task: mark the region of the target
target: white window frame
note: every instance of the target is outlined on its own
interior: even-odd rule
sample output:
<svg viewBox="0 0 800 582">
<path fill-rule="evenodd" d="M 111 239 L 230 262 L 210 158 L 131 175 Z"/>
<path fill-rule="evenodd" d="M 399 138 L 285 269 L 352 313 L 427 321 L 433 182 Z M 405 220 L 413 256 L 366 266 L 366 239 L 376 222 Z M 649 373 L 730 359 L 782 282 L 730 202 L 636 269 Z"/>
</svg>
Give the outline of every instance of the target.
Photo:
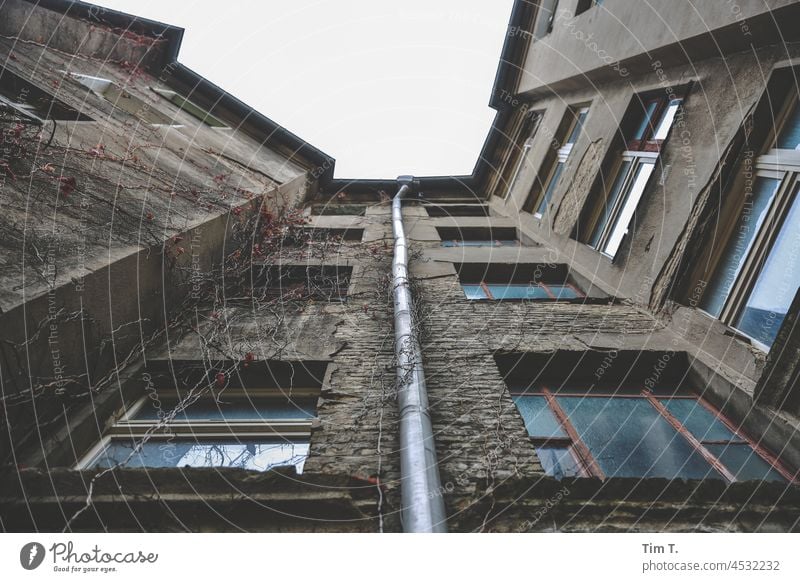
<svg viewBox="0 0 800 582">
<path fill-rule="evenodd" d="M 655 169 L 659 156 L 658 152 L 632 151 L 624 151 L 620 157 L 618 164 L 617 173 L 611 183 L 611 187 L 617 183 L 621 169 L 625 162 L 631 162 L 613 207 L 608 211 L 608 218 L 603 226 L 597 243 L 591 246 L 605 256 L 613 260 L 627 235 L 636 209 Z M 634 191 L 635 179 L 640 168 L 645 164 L 653 166 L 644 183 L 638 191 Z M 613 252 L 609 252 L 608 247 L 614 246 Z"/>
</svg>

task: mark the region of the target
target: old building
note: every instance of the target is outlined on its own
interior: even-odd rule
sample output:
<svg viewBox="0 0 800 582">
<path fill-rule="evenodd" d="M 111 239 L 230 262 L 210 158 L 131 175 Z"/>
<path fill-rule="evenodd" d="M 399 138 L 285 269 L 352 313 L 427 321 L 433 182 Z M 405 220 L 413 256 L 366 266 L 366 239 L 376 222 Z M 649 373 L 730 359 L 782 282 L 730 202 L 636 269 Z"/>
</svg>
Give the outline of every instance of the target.
<svg viewBox="0 0 800 582">
<path fill-rule="evenodd" d="M 612 0 L 515 1 L 491 99 L 496 118 L 472 175 L 348 181 L 334 179 L 334 160 L 176 62 L 182 30 L 75 2 L 9 0 L 0 21 L 2 127 L 2 403 L 0 525 L 7 531 L 744 531 L 793 531 L 800 528 L 799 333 L 797 201 L 800 135 L 797 76 L 799 3 L 786 0 L 649 4 Z"/>
</svg>

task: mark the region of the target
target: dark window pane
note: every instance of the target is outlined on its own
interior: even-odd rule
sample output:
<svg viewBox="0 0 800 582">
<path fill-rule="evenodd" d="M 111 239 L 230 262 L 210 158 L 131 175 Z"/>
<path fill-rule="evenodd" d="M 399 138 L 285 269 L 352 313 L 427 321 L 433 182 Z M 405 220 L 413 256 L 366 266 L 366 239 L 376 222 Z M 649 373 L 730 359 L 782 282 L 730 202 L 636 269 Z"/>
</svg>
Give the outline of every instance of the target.
<svg viewBox="0 0 800 582">
<path fill-rule="evenodd" d="M 786 480 L 768 463 L 762 458 L 747 444 L 732 444 L 728 445 L 704 445 L 710 452 L 716 456 L 737 479 L 742 481 L 751 480 L 784 481 Z"/>
<path fill-rule="evenodd" d="M 800 106 L 795 102 L 793 110 L 786 120 L 777 139 L 776 148 L 794 150 L 800 148 Z"/>
<path fill-rule="evenodd" d="M 93 467 L 103 468 L 112 466 L 118 463 L 125 463 L 125 467 L 176 467 L 231 467 L 259 471 L 263 471 L 280 466 L 294 466 L 300 474 L 310 447 L 308 442 L 267 439 L 250 440 L 224 439 L 209 441 L 200 441 L 175 438 L 171 440 L 151 439 L 141 446 L 140 450 L 134 453 L 135 441 L 114 439 L 97 459 L 92 463 Z"/>
<path fill-rule="evenodd" d="M 536 447 L 537 455 L 545 472 L 549 475 L 559 480 L 565 477 L 574 477 L 582 475 L 580 468 L 571 452 L 569 447 L 546 446 Z"/>
<path fill-rule="evenodd" d="M 660 400 L 672 415 L 678 419 L 698 440 L 711 440 L 742 441 L 708 410 L 695 399 L 681 398 L 665 399 Z"/>
<path fill-rule="evenodd" d="M 306 419 L 315 417 L 316 399 L 301 399 L 296 401 L 269 399 L 226 398 L 223 394 L 219 401 L 205 398 L 191 404 L 184 410 L 175 415 L 175 421 L 209 421 L 242 420 L 295 419 Z M 133 420 L 158 420 L 171 413 L 177 405 L 177 401 L 165 399 L 161 401 L 147 400 L 144 405 L 134 416 Z"/>
<path fill-rule="evenodd" d="M 481 285 L 462 285 L 463 291 L 467 299 L 473 300 L 488 299 Z"/>
<path fill-rule="evenodd" d="M 800 197 L 795 196 L 792 206 L 781 227 L 777 238 L 758 277 L 757 281 L 735 326 L 754 339 L 766 345 L 771 346 L 800 284 Z"/>
<path fill-rule="evenodd" d="M 530 436 L 536 438 L 549 438 L 556 437 L 565 438 L 568 436 L 561 426 L 554 414 L 547 404 L 545 397 L 541 396 L 514 396 L 513 399 L 520 413 L 524 420 L 527 431 Z"/>
<path fill-rule="evenodd" d="M 653 477 L 699 479 L 719 476 L 683 437 L 679 435 L 645 398 L 586 398 L 556 396 L 557 400 L 607 477 Z"/>
<path fill-rule="evenodd" d="M 747 199 L 735 228 L 728 241 L 724 252 L 715 270 L 713 279 L 707 286 L 700 304 L 703 309 L 713 316 L 718 317 L 751 247 L 754 239 L 766 215 L 780 182 L 776 179 L 758 177 L 753 188 L 752 195 Z"/>
</svg>

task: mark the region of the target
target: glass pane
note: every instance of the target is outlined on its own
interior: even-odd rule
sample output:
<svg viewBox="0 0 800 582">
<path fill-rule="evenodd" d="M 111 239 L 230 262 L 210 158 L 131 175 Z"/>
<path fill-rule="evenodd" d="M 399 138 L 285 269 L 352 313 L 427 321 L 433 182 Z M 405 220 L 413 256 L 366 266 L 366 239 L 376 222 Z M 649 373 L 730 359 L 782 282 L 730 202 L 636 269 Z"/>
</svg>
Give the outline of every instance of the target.
<svg viewBox="0 0 800 582">
<path fill-rule="evenodd" d="M 543 215 L 555 190 L 562 172 L 565 164 L 559 161 L 548 183 L 541 201 L 536 211 L 536 214 Z"/>
<path fill-rule="evenodd" d="M 514 240 L 456 240 L 452 241 L 442 241 L 442 247 L 475 247 L 498 246 L 517 246 L 517 242 Z"/>
<path fill-rule="evenodd" d="M 647 130 L 650 123 L 650 120 L 658 104 L 658 101 L 651 101 L 645 105 L 645 112 L 637 129 L 633 135 L 633 139 L 639 140 L 643 138 Z"/>
<path fill-rule="evenodd" d="M 574 477 L 582 475 L 579 467 L 569 447 L 543 446 L 536 448 L 537 455 L 545 472 L 549 475 L 559 480 L 565 477 Z"/>
<path fill-rule="evenodd" d="M 474 300 L 487 299 L 486 295 L 481 285 L 472 285 L 462 284 L 462 288 L 465 295 L 467 299 Z"/>
<path fill-rule="evenodd" d="M 524 421 L 529 435 L 536 438 L 547 438 L 558 437 L 565 438 L 568 436 L 549 407 L 544 396 L 529 396 L 514 396 L 513 399 Z"/>
<path fill-rule="evenodd" d="M 262 439 L 251 440 L 223 439 L 208 441 L 200 441 L 177 438 L 171 440 L 151 439 L 141 446 L 140 450 L 134 453 L 135 441 L 114 439 L 97 459 L 92 463 L 92 467 L 105 468 L 124 462 L 126 467 L 180 468 L 185 467 L 231 467 L 259 471 L 263 471 L 280 466 L 294 466 L 298 474 L 302 472 L 303 466 L 309 451 L 309 442 Z"/>
<path fill-rule="evenodd" d="M 680 421 L 688 431 L 699 440 L 709 440 L 713 441 L 720 440 L 743 442 L 714 415 L 696 400 L 688 398 L 677 398 L 673 399 L 659 399 L 675 418 Z"/>
<path fill-rule="evenodd" d="M 751 196 L 743 208 L 735 229 L 727 242 L 726 247 L 715 270 L 713 279 L 707 286 L 703 295 L 700 305 L 704 310 L 715 317 L 719 316 L 742 266 L 750 250 L 753 241 L 765 217 L 780 182 L 776 179 L 758 177 L 755 182 Z"/>
<path fill-rule="evenodd" d="M 757 281 L 735 326 L 754 339 L 768 346 L 772 345 L 800 284 L 800 197 L 795 195 L 792 206 L 781 227 L 778 235 L 758 276 Z"/>
<path fill-rule="evenodd" d="M 736 478 L 741 481 L 750 480 L 785 481 L 783 477 L 768 463 L 762 458 L 747 444 L 732 444 L 728 445 L 704 445 L 711 453 L 715 455 Z"/>
<path fill-rule="evenodd" d="M 681 103 L 681 99 L 675 99 L 671 100 L 666 110 L 663 114 L 655 131 L 652 138 L 654 140 L 665 140 L 674 120 L 674 118 Z"/>
<path fill-rule="evenodd" d="M 700 479 L 719 476 L 683 437 L 679 435 L 645 398 L 587 398 L 556 396 L 557 401 L 565 411 L 578 433 L 607 477 L 650 477 Z"/>
<path fill-rule="evenodd" d="M 557 299 L 573 299 L 581 297 L 574 289 L 568 286 L 562 285 L 547 285 L 553 295 L 555 295 Z"/>
<path fill-rule="evenodd" d="M 598 222 L 590 242 L 591 247 L 597 248 L 599 242 L 610 216 L 612 210 L 618 199 L 632 164 L 632 160 L 627 160 L 622 162 L 612 187 L 606 200 L 603 212 Z"/>
<path fill-rule="evenodd" d="M 776 143 L 776 148 L 793 150 L 800 149 L 800 107 L 796 102 L 791 113 L 787 118 L 781 130 Z"/>
<path fill-rule="evenodd" d="M 550 299 L 550 296 L 545 289 L 538 285 L 528 284 L 486 284 L 495 300 L 520 299 Z"/>
<path fill-rule="evenodd" d="M 581 130 L 588 111 L 584 111 L 578 114 L 576 123 L 569 137 L 565 143 L 570 144 L 574 144 L 578 139 L 580 135 Z"/>
<path fill-rule="evenodd" d="M 175 416 L 175 421 L 208 421 L 282 419 L 302 419 L 313 418 L 316 413 L 316 399 L 300 399 L 295 401 L 271 399 L 226 398 L 223 394 L 218 401 L 207 398 L 200 399 Z M 154 400 L 148 399 L 140 410 L 133 416 L 133 420 L 142 420 L 155 421 L 172 412 L 178 403 L 174 399 Z"/>
<path fill-rule="evenodd" d="M 622 206 L 614 223 L 613 229 L 604 249 L 605 253 L 611 256 L 615 256 L 622 241 L 628 230 L 631 220 L 651 174 L 652 174 L 655 164 L 651 162 L 641 162 L 635 171 L 636 175 L 632 181 Z"/>
</svg>

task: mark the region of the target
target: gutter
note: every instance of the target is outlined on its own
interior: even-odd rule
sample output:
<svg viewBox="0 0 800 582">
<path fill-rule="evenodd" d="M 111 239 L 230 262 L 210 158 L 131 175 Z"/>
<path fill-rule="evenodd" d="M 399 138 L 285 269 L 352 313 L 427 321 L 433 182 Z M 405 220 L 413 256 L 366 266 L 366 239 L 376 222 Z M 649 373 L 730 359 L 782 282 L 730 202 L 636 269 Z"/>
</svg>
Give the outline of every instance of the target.
<svg viewBox="0 0 800 582">
<path fill-rule="evenodd" d="M 392 203 L 392 220 L 394 239 L 393 284 L 395 347 L 400 425 L 401 502 L 401 519 L 404 532 L 413 533 L 446 533 L 446 514 L 429 411 L 421 348 L 415 332 L 413 318 L 413 304 L 408 271 L 408 244 L 405 233 L 402 214 L 402 200 L 411 193 L 415 180 L 410 176 L 402 176 L 397 179 L 399 189 Z"/>
</svg>

